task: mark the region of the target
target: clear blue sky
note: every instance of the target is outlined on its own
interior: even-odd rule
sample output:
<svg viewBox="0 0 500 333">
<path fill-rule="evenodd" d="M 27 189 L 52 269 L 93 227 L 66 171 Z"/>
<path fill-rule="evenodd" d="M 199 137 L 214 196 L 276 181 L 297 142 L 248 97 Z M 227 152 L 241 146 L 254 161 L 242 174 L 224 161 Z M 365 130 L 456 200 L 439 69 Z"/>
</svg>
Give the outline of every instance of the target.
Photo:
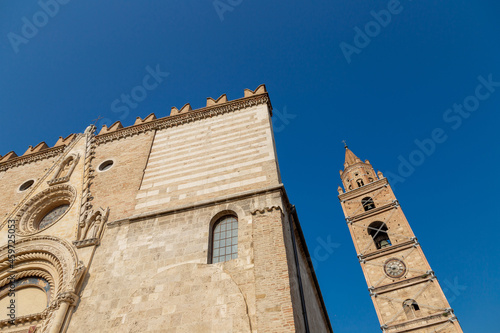
<svg viewBox="0 0 500 333">
<path fill-rule="evenodd" d="M 243 97 L 243 89 L 266 83 L 275 111 L 276 143 L 283 180 L 292 202 L 296 205 L 311 253 L 328 241 L 336 244 L 329 255 L 316 260 L 317 272 L 334 330 L 338 333 L 379 331 L 377 320 L 336 193 L 344 157 L 343 138 L 360 158 L 368 160 L 387 175 L 403 176 L 395 186 L 396 195 L 466 332 L 498 332 L 498 319 L 492 314 L 499 304 L 500 295 L 498 190 L 498 125 L 500 115 L 500 57 L 499 24 L 500 4 L 493 0 L 401 0 L 399 7 L 389 0 L 309 1 L 220 0 L 216 9 L 212 0 L 132 1 L 73 0 L 57 8 L 48 8 L 53 17 L 44 16 L 37 1 L 5 1 L 0 1 L 0 155 L 13 150 L 19 154 L 42 140 L 53 146 L 58 137 L 81 131 L 99 115 L 113 122 L 121 119 L 125 126 L 132 125 L 136 117 L 155 112 L 158 117 L 167 116 L 171 106 L 180 107 L 189 101 L 194 108 L 204 107 L 206 96 L 217 97 L 226 92 L 230 100 Z M 149 66 L 170 74 L 144 97 L 135 89 L 139 102 L 127 106 L 119 99 L 141 84 Z M 433 152 L 423 155 L 414 140 L 432 140 L 434 130 L 442 129 Z M 371 13 L 391 9 L 390 19 L 382 15 L 378 24 Z M 410 159 L 417 164 L 411 172 L 397 169 Z M 470 112 L 449 109 L 465 101 Z M 357 36 L 356 27 L 373 37 Z M 486 88 L 477 77 L 491 81 Z M 30 28 L 34 21 L 41 27 Z"/>
</svg>

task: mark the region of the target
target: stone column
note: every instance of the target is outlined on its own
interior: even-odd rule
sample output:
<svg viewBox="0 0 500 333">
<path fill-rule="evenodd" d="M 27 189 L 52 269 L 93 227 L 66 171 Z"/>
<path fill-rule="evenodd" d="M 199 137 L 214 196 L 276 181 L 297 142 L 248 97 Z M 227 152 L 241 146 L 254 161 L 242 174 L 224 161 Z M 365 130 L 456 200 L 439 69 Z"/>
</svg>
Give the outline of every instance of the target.
<svg viewBox="0 0 500 333">
<path fill-rule="evenodd" d="M 72 292 L 64 292 L 59 294 L 57 298 L 58 308 L 57 308 L 55 317 L 50 329 L 49 333 L 60 333 L 62 327 L 67 314 L 68 310 L 71 306 L 75 305 L 78 300 L 78 296 Z"/>
</svg>

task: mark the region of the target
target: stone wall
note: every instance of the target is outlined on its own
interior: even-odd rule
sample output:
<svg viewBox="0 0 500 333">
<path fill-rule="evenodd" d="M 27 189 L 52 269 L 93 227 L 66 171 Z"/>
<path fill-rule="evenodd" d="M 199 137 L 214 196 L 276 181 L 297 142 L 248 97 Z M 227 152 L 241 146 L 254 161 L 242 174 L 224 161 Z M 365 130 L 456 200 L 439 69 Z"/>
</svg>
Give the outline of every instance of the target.
<svg viewBox="0 0 500 333">
<path fill-rule="evenodd" d="M 3 227 L 0 231 L 0 287 L 7 285 L 7 217 L 16 217 L 18 225 L 31 230 L 17 230 L 18 241 L 24 248 L 15 266 L 23 276 L 47 279 L 51 292 L 43 301 L 50 305 L 41 312 L 18 319 L 15 327 L 0 319 L 0 330 L 20 331 L 36 325 L 41 332 L 262 332 L 301 332 L 305 330 L 295 256 L 288 218 L 289 203 L 281 183 L 272 130 L 270 103 L 264 86 L 255 91 L 245 90 L 245 98 L 235 101 L 211 100 L 206 109 L 194 110 L 187 108 L 175 111 L 173 116 L 157 119 L 152 115 L 125 129 L 119 122 L 95 135 L 92 125 L 84 133 L 59 140 L 66 146 L 51 148 L 54 154 L 8 167 L 0 161 L 0 215 L 3 219 Z M 210 234 L 215 222 L 227 213 L 238 217 L 238 258 L 210 265 Z M 307 260 L 299 231 L 295 229 L 304 292 L 311 329 L 315 332 L 329 332 L 328 319 Z M 35 230 L 38 219 L 60 204 L 57 196 L 64 192 L 71 200 L 69 208 L 44 229 Z M 35 184 L 25 192 L 18 192 L 19 185 L 31 178 Z M 109 169 L 100 168 L 106 161 L 113 161 Z M 65 164 L 73 155 L 75 164 Z"/>
<path fill-rule="evenodd" d="M 84 286 L 81 300 L 70 322 L 69 332 L 103 331 L 156 332 L 166 327 L 176 332 L 202 332 L 206 331 L 241 332 L 295 332 L 295 327 L 290 290 L 288 263 L 294 261 L 285 254 L 283 225 L 281 209 L 276 208 L 252 215 L 252 211 L 266 207 L 271 202 L 277 207 L 281 202 L 280 192 L 267 195 L 168 214 L 161 216 L 114 224 L 109 227 L 94 258 Z M 238 216 L 238 258 L 227 262 L 207 265 L 207 260 L 209 233 L 211 222 L 215 216 L 219 216 L 229 211 Z"/>
</svg>

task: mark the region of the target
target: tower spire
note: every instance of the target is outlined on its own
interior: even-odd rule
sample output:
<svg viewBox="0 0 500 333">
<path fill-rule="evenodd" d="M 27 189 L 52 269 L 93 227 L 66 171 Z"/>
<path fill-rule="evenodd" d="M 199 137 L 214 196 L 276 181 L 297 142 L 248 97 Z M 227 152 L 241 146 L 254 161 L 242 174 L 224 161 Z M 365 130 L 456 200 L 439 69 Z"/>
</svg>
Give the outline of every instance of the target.
<svg viewBox="0 0 500 333">
<path fill-rule="evenodd" d="M 345 145 L 345 161 L 344 165 L 345 169 L 350 166 L 354 164 L 362 162 L 348 147 L 349 146 Z"/>
<path fill-rule="evenodd" d="M 361 187 L 377 180 L 377 176 L 373 168 L 367 159 L 365 162 L 364 162 L 353 153 L 348 147 L 344 139 L 345 156 L 344 171 L 340 170 L 341 179 L 342 179 L 345 190 L 348 191 Z"/>
</svg>

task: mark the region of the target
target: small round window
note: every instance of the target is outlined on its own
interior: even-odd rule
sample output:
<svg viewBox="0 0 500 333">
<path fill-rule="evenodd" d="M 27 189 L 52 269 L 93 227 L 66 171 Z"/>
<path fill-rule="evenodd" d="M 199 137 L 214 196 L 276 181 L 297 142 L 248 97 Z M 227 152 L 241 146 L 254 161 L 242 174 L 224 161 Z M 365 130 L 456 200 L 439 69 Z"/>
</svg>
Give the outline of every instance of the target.
<svg viewBox="0 0 500 333">
<path fill-rule="evenodd" d="M 68 204 L 63 204 L 54 208 L 45 214 L 38 224 L 38 229 L 41 230 L 59 219 L 68 209 L 70 205 Z"/>
<path fill-rule="evenodd" d="M 98 169 L 100 170 L 98 171 L 106 171 L 110 169 L 113 165 L 115 163 L 111 160 L 107 160 L 99 165 Z"/>
<path fill-rule="evenodd" d="M 25 191 L 30 188 L 31 188 L 34 183 L 34 180 L 29 180 L 25 182 L 19 187 L 19 191 Z"/>
</svg>

